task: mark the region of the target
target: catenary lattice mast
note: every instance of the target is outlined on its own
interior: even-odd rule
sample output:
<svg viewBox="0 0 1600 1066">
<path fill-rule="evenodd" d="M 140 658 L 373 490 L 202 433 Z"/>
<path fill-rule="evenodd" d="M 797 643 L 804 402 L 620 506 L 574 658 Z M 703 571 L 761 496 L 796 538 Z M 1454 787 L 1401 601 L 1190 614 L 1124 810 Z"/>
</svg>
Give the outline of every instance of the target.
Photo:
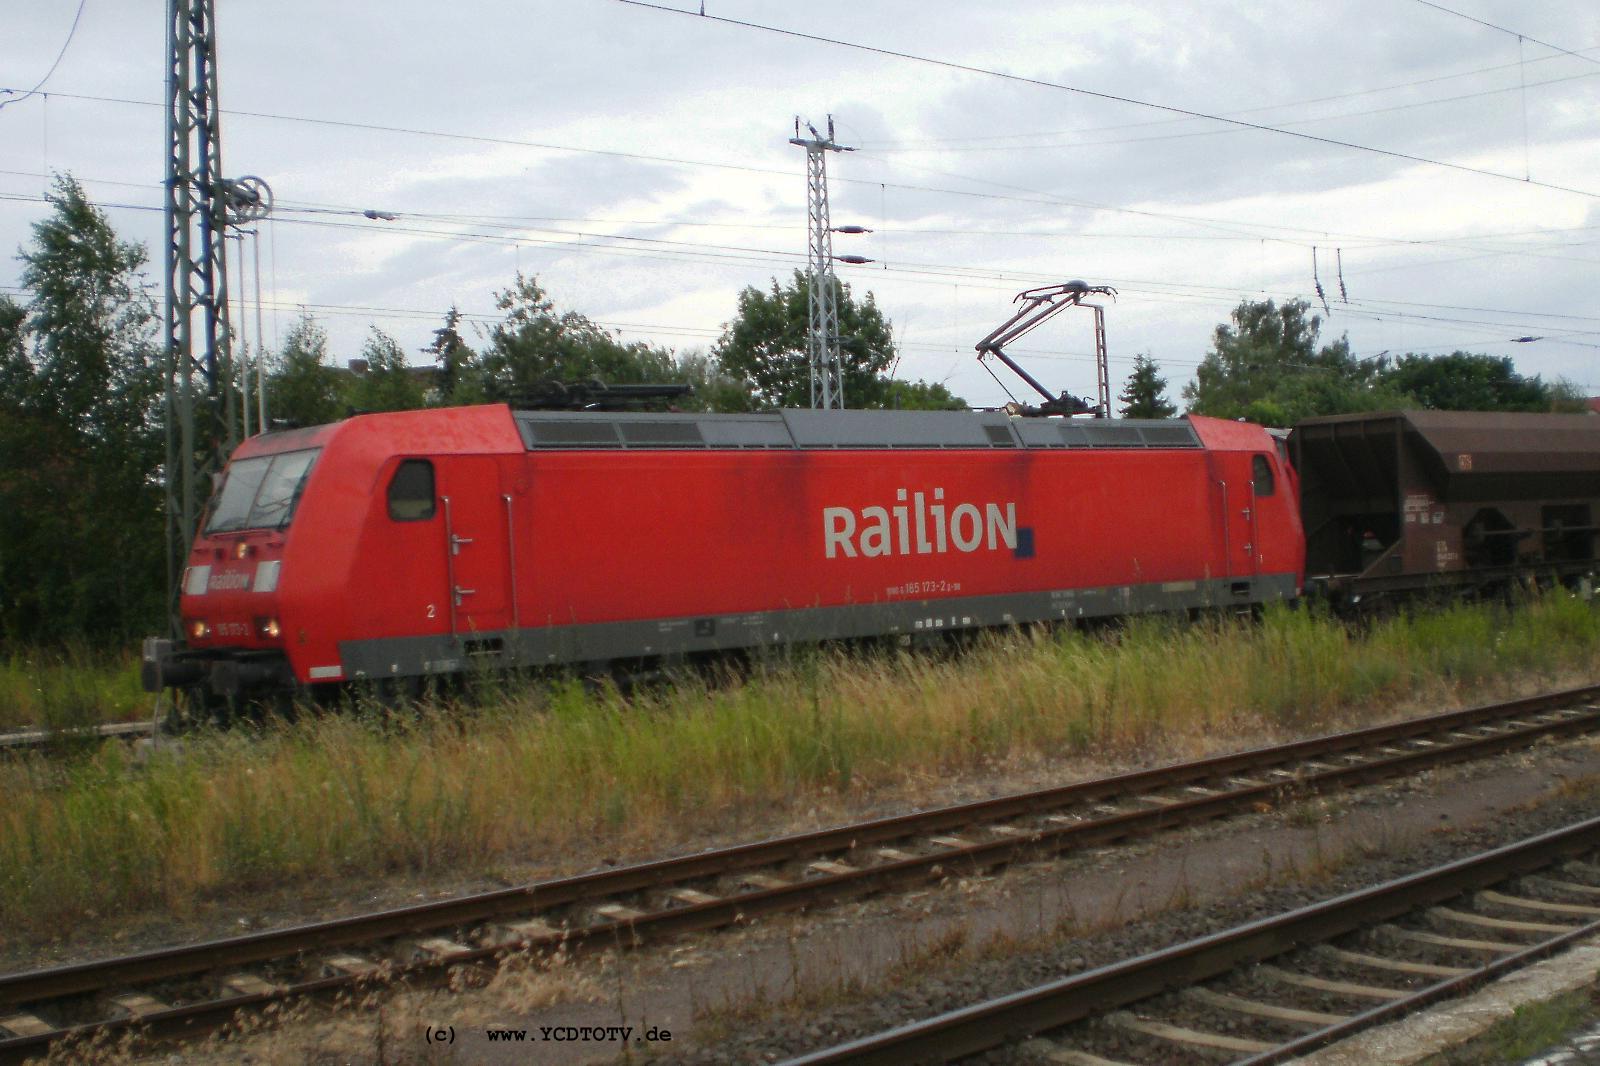
<svg viewBox="0 0 1600 1066">
<path fill-rule="evenodd" d="M 808 296 L 809 318 L 807 344 L 811 388 L 810 407 L 824 409 L 844 409 L 844 400 L 835 279 L 833 271 L 832 230 L 828 200 L 826 153 L 855 150 L 835 143 L 831 115 L 825 139 L 810 123 L 805 124 L 811 138 L 800 137 L 800 120 L 796 118 L 795 135 L 789 143 L 806 148 L 807 156 L 809 232 L 808 243 Z"/>
<path fill-rule="evenodd" d="M 213 0 L 167 0 L 167 136 L 168 150 L 165 184 L 166 266 L 166 477 L 169 605 L 176 625 L 177 585 L 211 477 L 233 443 L 233 405 L 228 337 L 221 152 Z"/>
<path fill-rule="evenodd" d="M 167 437 L 165 470 L 169 616 L 176 629 L 178 584 L 212 478 L 239 438 L 241 408 L 231 353 L 225 244 L 226 226 L 261 219 L 270 207 L 270 191 L 259 178 L 223 179 L 214 0 L 167 0 L 167 151 L 164 210 L 167 238 L 164 261 L 166 276 L 165 422 Z"/>
</svg>

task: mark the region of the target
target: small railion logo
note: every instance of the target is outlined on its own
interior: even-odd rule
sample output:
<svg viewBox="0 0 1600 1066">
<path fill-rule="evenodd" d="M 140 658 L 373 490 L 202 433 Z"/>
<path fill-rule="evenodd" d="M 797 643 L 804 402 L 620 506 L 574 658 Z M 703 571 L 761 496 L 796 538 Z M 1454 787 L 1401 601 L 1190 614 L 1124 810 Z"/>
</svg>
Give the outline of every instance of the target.
<svg viewBox="0 0 1600 1066">
<path fill-rule="evenodd" d="M 250 586 L 250 574 L 246 572 L 237 572 L 224 571 L 211 573 L 206 587 L 208 591 L 224 590 L 222 591 L 248 590 Z"/>
<path fill-rule="evenodd" d="M 945 505 L 943 488 L 933 488 L 931 502 L 923 491 L 909 493 L 903 488 L 896 491 L 896 507 L 869 506 L 857 510 L 847 507 L 824 507 L 822 513 L 825 556 L 829 559 L 943 553 L 953 550 L 966 553 L 1019 548 L 1015 502 Z"/>
</svg>

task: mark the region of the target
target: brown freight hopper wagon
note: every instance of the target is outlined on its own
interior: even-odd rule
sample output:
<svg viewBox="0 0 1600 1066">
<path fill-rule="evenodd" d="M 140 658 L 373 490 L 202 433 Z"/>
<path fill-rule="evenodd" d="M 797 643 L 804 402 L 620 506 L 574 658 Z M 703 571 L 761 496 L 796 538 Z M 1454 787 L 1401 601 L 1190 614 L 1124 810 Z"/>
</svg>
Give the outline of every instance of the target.
<svg viewBox="0 0 1600 1066">
<path fill-rule="evenodd" d="M 1363 607 L 1386 598 L 1426 591 L 1495 593 L 1529 581 L 1579 585 L 1595 571 L 1595 523 L 1600 514 L 1600 416 L 1412 411 L 1314 418 L 1298 424 L 1289 438 L 1290 457 L 1300 477 L 1302 519 L 1306 537 L 1306 586 L 1344 607 Z"/>
</svg>

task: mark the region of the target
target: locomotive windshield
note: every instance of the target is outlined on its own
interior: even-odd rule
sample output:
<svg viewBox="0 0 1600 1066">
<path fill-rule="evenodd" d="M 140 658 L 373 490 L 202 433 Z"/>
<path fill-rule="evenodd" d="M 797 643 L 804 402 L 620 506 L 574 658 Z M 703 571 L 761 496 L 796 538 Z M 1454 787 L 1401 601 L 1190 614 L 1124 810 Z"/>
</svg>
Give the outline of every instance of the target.
<svg viewBox="0 0 1600 1066">
<path fill-rule="evenodd" d="M 223 486 L 214 501 L 205 532 L 210 534 L 248 529 L 282 528 L 288 525 L 306 478 L 320 449 L 309 449 L 235 461 L 229 468 Z"/>
</svg>

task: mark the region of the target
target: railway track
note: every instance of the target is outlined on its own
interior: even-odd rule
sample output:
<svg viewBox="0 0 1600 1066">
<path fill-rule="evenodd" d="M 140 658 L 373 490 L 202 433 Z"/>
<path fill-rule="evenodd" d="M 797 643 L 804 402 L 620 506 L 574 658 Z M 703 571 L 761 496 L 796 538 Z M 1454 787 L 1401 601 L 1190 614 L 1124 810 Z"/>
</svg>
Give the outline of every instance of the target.
<svg viewBox="0 0 1600 1066">
<path fill-rule="evenodd" d="M 948 1062 L 1011 1045 L 1026 1060 L 1084 1066 L 1190 1061 L 1259 1066 L 1287 1061 L 1369 1027 L 1389 1022 L 1600 933 L 1600 819 L 1593 819 L 1424 872 L 790 1060 L 787 1066 Z"/>
<path fill-rule="evenodd" d="M 67 1040 L 103 1039 L 132 1029 L 163 1037 L 199 1034 L 225 1024 L 239 1012 L 298 996 L 334 995 L 366 982 L 439 980 L 459 968 L 492 964 L 507 952 L 620 946 L 741 923 L 762 916 L 1097 846 L 1280 802 L 1524 748 L 1540 740 L 1600 732 L 1600 689 L 1597 685 L 1144 771 L 483 893 L 295 927 L 0 977 L 0 1062 L 14 1061 Z"/>
<path fill-rule="evenodd" d="M 147 721 L 105 724 L 56 730 L 37 729 L 0 733 L 0 752 L 22 751 L 40 748 L 65 741 L 118 739 L 131 740 L 152 736 L 155 731 L 154 723 Z"/>
</svg>

